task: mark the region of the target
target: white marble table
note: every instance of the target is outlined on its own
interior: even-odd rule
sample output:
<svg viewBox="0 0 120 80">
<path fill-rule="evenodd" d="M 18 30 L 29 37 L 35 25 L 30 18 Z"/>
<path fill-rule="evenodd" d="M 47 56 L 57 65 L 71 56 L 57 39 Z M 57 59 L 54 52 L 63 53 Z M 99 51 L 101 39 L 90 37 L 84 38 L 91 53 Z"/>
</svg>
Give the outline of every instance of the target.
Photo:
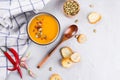
<svg viewBox="0 0 120 80">
<path fill-rule="evenodd" d="M 37 45 L 33 43 L 32 43 L 27 52 L 31 52 L 32 54 L 30 59 L 27 64 L 29 64 L 31 69 L 36 73 L 38 77 L 34 79 L 28 76 L 26 70 L 22 69 L 24 75 L 23 76 L 23 80 L 49 80 L 50 75 L 54 73 L 58 73 L 62 76 L 63 80 L 120 80 L 120 35 L 120 9 L 119 11 L 120 4 L 120 0 L 79 0 L 81 8 L 81 10 L 77 17 L 72 18 L 68 18 L 64 16 L 61 9 L 62 5 L 65 0 L 51 0 L 51 1 L 42 11 L 51 13 L 57 17 L 60 23 L 61 27 L 59 38 L 53 43 L 49 45 L 45 46 Z M 86 43 L 82 44 L 78 44 L 75 38 L 73 38 L 62 44 L 49 59 L 50 60 L 46 62 L 41 69 L 37 69 L 36 67 L 39 61 L 41 61 L 46 54 L 58 43 L 63 32 L 69 25 L 74 24 L 75 19 L 77 19 L 80 21 L 76 24 L 79 26 L 79 32 L 77 33 L 81 33 L 86 34 L 88 39 Z M 71 47 L 74 51 L 79 52 L 81 56 L 81 62 L 76 64 L 72 67 L 68 69 L 65 69 L 61 66 L 60 61 L 61 57 L 59 51 L 62 46 L 67 46 Z M 95 11 L 101 13 L 102 17 L 102 20 L 98 23 L 93 25 L 89 24 L 86 17 L 91 11 Z M 20 80 L 19 76 L 15 73 L 17 72 L 12 72 L 9 76 L 7 80 L 11 80 L 15 79 L 16 80 Z M 90 4 L 94 4 L 94 8 L 90 8 L 89 6 Z M 49 71 L 49 67 L 51 67 L 54 69 L 51 71 Z M 93 29 L 96 29 L 96 33 L 93 32 Z"/>
</svg>

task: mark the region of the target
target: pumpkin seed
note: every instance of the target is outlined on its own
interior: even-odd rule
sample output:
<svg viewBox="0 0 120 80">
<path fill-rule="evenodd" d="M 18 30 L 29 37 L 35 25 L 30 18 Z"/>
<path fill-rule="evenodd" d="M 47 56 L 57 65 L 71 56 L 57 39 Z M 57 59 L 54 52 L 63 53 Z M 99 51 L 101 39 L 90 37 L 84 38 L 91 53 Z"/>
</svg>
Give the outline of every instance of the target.
<svg viewBox="0 0 120 80">
<path fill-rule="evenodd" d="M 76 1 L 72 0 L 73 1 L 68 1 L 64 3 L 63 9 L 65 13 L 65 14 L 70 15 L 76 15 L 79 11 L 79 5 Z"/>
</svg>

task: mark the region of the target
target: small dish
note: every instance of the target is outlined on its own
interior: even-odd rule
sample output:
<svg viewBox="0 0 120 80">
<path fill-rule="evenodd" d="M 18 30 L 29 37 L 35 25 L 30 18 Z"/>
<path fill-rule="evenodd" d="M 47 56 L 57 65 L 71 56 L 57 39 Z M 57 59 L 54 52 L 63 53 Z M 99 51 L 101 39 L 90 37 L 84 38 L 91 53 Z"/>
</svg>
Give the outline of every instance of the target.
<svg viewBox="0 0 120 80">
<path fill-rule="evenodd" d="M 60 30 L 60 26 L 59 22 L 56 17 L 49 13 L 43 12 L 40 13 L 36 15 L 29 21 L 27 29 L 28 34 L 31 40 L 36 43 L 42 45 L 46 45 L 51 43 L 55 41 L 59 34 Z"/>
<path fill-rule="evenodd" d="M 74 0 L 68 0 L 64 2 L 63 7 L 63 11 L 66 16 L 71 17 L 72 17 L 78 14 L 80 10 L 80 6 L 78 1 Z"/>
</svg>

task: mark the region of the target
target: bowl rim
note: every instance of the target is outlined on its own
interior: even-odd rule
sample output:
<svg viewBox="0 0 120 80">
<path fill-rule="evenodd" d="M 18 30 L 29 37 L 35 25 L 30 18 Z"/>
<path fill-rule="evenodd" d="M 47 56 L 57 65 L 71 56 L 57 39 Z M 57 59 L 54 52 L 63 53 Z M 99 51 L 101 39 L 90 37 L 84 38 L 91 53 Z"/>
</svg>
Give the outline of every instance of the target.
<svg viewBox="0 0 120 80">
<path fill-rule="evenodd" d="M 26 28 L 27 34 L 30 40 L 36 44 L 41 45 L 48 45 L 54 42 L 58 37 L 60 33 L 60 24 L 58 20 L 53 14 L 46 12 L 40 12 L 36 14 L 29 20 Z M 59 31 L 56 37 L 54 38 L 56 39 L 54 39 L 50 42 L 46 44 L 42 44 L 38 43 L 31 38 L 28 31 L 29 27 L 29 26 L 31 22 L 36 16 L 40 15 L 41 14 L 47 14 L 51 16 L 57 21 L 58 25 Z"/>
</svg>

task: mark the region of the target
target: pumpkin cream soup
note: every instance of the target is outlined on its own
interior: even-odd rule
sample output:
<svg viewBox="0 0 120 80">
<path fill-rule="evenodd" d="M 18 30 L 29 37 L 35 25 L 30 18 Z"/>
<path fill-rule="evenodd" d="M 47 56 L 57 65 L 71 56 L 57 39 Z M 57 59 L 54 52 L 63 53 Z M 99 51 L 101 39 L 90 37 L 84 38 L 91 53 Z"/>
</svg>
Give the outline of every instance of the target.
<svg viewBox="0 0 120 80">
<path fill-rule="evenodd" d="M 59 33 L 59 23 L 55 17 L 50 14 L 46 13 L 42 13 L 38 15 L 33 18 L 30 22 L 28 26 L 28 34 L 29 36 L 32 40 L 33 41 L 39 44 L 48 44 L 54 41 L 57 37 Z"/>
</svg>

